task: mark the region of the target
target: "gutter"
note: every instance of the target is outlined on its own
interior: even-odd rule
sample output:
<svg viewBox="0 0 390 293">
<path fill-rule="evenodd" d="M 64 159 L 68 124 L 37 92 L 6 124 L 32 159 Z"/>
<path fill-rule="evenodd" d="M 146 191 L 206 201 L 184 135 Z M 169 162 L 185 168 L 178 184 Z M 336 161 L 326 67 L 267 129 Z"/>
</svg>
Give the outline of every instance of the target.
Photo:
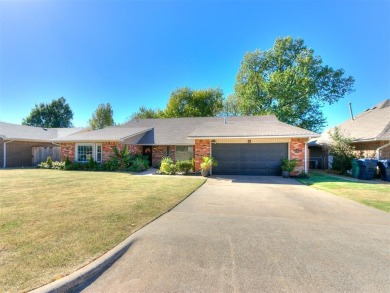
<svg viewBox="0 0 390 293">
<path fill-rule="evenodd" d="M 376 159 L 379 160 L 380 158 L 380 150 L 388 146 L 390 146 L 390 140 L 388 143 L 384 145 L 377 148 L 376 151 Z"/>
<path fill-rule="evenodd" d="M 286 136 L 281 135 L 277 136 L 187 136 L 187 139 L 254 139 L 258 138 L 262 139 L 273 138 L 308 138 L 310 139 L 316 137 L 320 137 L 320 135 L 316 136 L 300 135 L 292 135 Z"/>
<path fill-rule="evenodd" d="M 6 168 L 6 144 L 14 141 L 15 140 L 11 140 L 9 141 L 5 141 L 3 144 L 3 168 Z"/>
</svg>

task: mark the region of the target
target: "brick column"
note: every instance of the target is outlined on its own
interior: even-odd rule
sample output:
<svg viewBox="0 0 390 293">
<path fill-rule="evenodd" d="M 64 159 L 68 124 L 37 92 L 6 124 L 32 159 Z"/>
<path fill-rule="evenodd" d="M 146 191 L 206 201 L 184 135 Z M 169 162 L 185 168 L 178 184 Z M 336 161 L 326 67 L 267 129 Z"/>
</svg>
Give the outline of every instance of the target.
<svg viewBox="0 0 390 293">
<path fill-rule="evenodd" d="M 195 161 L 195 171 L 199 171 L 200 169 L 200 164 L 201 164 L 203 160 L 201 159 L 205 156 L 210 156 L 210 150 L 211 144 L 210 140 L 195 140 L 195 157 L 194 155 Z"/>
<path fill-rule="evenodd" d="M 306 139 L 301 139 L 297 138 L 295 139 L 291 139 L 290 146 L 290 160 L 296 159 L 299 161 L 297 166 L 291 173 L 291 175 L 296 176 L 300 175 L 305 169 L 305 161 L 304 163 L 305 155 L 305 147 L 307 148 Z M 309 158 L 309 154 L 308 149 L 306 149 L 306 162 L 308 163 Z"/>
</svg>

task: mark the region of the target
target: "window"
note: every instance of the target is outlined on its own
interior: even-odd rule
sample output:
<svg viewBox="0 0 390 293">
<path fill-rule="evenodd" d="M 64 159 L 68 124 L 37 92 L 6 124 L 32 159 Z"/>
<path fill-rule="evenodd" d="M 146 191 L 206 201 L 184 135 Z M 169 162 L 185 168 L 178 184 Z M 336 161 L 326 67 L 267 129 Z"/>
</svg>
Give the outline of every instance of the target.
<svg viewBox="0 0 390 293">
<path fill-rule="evenodd" d="M 80 143 L 76 144 L 76 161 L 81 162 L 87 162 L 92 158 L 97 162 L 102 162 L 102 144 L 98 143 Z"/>
<path fill-rule="evenodd" d="M 102 162 L 102 146 L 101 144 L 97 144 L 96 147 L 96 161 L 98 162 Z"/>
<path fill-rule="evenodd" d="M 166 157 L 169 157 L 170 155 L 170 146 L 167 146 L 166 149 Z"/>
<path fill-rule="evenodd" d="M 189 160 L 193 158 L 193 146 L 176 146 L 176 161 Z"/>
<path fill-rule="evenodd" d="M 93 145 L 78 145 L 77 148 L 77 161 L 82 162 L 88 162 L 93 155 Z"/>
</svg>

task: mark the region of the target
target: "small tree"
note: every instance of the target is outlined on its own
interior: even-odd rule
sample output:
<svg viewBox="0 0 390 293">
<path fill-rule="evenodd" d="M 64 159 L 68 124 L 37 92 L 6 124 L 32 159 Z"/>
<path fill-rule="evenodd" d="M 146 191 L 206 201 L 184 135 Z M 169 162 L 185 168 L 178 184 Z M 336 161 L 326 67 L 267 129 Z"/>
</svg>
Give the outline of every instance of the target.
<svg viewBox="0 0 390 293">
<path fill-rule="evenodd" d="M 332 140 L 330 147 L 330 152 L 333 156 L 333 160 L 332 169 L 340 172 L 344 174 L 352 168 L 352 161 L 355 157 L 354 151 L 355 147 L 351 145 L 352 140 L 349 136 L 344 135 L 338 127 L 335 127 L 333 131 L 328 132 Z"/>
</svg>

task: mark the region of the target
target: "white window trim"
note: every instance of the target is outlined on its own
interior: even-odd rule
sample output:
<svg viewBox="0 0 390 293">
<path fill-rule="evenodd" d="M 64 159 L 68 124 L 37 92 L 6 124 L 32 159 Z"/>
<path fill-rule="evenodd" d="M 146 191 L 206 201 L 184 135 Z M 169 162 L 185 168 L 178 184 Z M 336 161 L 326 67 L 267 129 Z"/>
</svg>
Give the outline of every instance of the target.
<svg viewBox="0 0 390 293">
<path fill-rule="evenodd" d="M 95 145 L 94 158 L 96 162 L 101 163 L 103 160 L 103 152 L 102 143 L 95 143 Z M 101 158 L 100 162 L 98 159 L 97 161 L 97 151 L 99 145 L 101 149 Z"/>
<path fill-rule="evenodd" d="M 87 163 L 87 161 L 79 161 L 78 158 L 79 158 L 78 149 L 79 146 L 92 146 L 92 156 L 95 162 L 101 163 L 103 161 L 97 161 L 97 146 L 101 146 L 101 159 L 103 159 L 103 152 L 102 143 L 76 143 L 75 148 L 75 160 L 76 162 Z"/>
</svg>

